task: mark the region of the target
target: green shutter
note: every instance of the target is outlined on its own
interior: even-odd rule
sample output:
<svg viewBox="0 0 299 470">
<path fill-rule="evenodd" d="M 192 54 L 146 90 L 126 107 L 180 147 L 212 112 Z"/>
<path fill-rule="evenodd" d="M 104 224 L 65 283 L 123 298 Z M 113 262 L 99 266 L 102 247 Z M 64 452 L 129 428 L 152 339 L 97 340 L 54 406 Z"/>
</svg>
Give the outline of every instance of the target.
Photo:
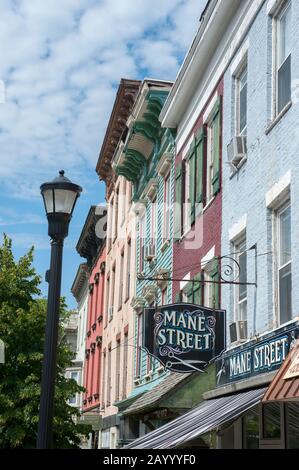
<svg viewBox="0 0 299 470">
<path fill-rule="evenodd" d="M 183 290 L 187 297 L 187 302 L 189 303 L 193 303 L 193 283 L 191 282 L 189 282 L 185 287 Z"/>
<path fill-rule="evenodd" d="M 196 176 L 195 199 L 195 218 L 202 212 L 203 198 L 203 180 L 204 174 L 203 170 L 204 156 L 204 128 L 201 128 L 197 134 L 196 141 Z"/>
<path fill-rule="evenodd" d="M 214 131 L 213 140 L 213 178 L 212 182 L 213 188 L 213 195 L 215 195 L 219 192 L 220 188 L 220 150 L 221 128 L 221 97 L 219 97 L 215 106 L 213 116 L 213 133 Z"/>
<path fill-rule="evenodd" d="M 218 283 L 220 280 L 220 275 L 219 270 L 217 265 L 211 274 L 211 280 L 215 282 L 213 285 L 213 295 L 214 303 L 213 307 L 216 309 L 220 308 L 220 284 Z"/>
<path fill-rule="evenodd" d="M 182 164 L 181 164 L 176 168 L 175 191 L 175 197 L 174 220 L 174 239 L 175 241 L 180 239 L 181 237 L 182 231 L 182 226 L 181 228 L 182 222 L 182 176 L 183 178 L 182 169 Z"/>
<path fill-rule="evenodd" d="M 195 150 L 194 143 L 191 143 L 192 147 L 190 151 L 189 164 L 189 177 L 190 199 L 190 227 L 195 221 L 195 172 L 196 174 L 195 165 L 196 165 Z"/>
<path fill-rule="evenodd" d="M 175 299 L 175 303 L 177 303 L 181 302 L 181 294 L 180 290 L 177 294 L 176 292 Z"/>
<path fill-rule="evenodd" d="M 198 274 L 194 276 L 194 281 L 202 281 L 200 282 L 194 282 L 193 285 L 193 300 L 194 304 L 201 305 L 202 305 L 203 283 L 202 285 L 203 276 L 202 273 L 198 273 Z"/>
</svg>

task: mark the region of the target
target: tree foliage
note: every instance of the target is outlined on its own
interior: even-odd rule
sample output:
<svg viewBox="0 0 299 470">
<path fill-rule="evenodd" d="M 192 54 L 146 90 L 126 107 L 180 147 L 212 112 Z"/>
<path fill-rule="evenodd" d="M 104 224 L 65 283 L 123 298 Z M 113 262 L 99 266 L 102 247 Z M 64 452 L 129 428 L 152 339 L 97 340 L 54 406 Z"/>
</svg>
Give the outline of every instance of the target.
<svg viewBox="0 0 299 470">
<path fill-rule="evenodd" d="M 0 250 L 0 337 L 5 343 L 5 364 L 0 364 L 0 448 L 34 448 L 36 444 L 40 395 L 41 374 L 44 343 L 46 312 L 46 300 L 40 297 L 41 293 L 39 287 L 41 280 L 33 268 L 33 248 L 16 262 L 13 255 L 11 240 L 5 235 Z M 70 366 L 74 355 L 67 344 L 60 339 L 58 348 L 53 431 L 54 448 L 75 448 L 79 446 L 82 435 L 86 436 L 90 430 L 86 425 L 76 424 L 74 418 L 80 414 L 74 407 L 68 405 L 67 400 L 82 390 L 73 379 L 67 379 L 64 375 L 65 368 Z M 62 298 L 60 316 L 60 338 L 62 338 L 62 324 L 66 319 L 68 314 L 64 300 Z"/>
</svg>

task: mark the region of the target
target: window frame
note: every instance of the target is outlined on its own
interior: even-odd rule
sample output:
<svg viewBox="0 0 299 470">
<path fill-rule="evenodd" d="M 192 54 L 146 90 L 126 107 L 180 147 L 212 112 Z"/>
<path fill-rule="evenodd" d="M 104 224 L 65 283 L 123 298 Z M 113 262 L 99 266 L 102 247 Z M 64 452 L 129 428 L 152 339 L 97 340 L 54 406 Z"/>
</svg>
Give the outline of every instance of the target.
<svg viewBox="0 0 299 470">
<path fill-rule="evenodd" d="M 240 285 L 236 284 L 234 288 L 234 317 L 235 321 L 248 321 L 248 290 L 246 285 L 246 297 L 240 300 Z M 234 255 L 237 263 L 240 267 L 240 257 L 245 254 L 246 258 L 246 280 L 247 278 L 247 245 L 246 232 L 245 232 L 235 241 L 233 246 L 235 255 Z M 241 313 L 241 306 L 246 302 L 246 319 Z M 241 270 L 240 273 L 241 276 Z"/>
<path fill-rule="evenodd" d="M 238 71 L 235 76 L 235 132 L 236 136 L 247 136 L 247 132 L 248 120 L 247 122 L 248 115 L 247 111 L 248 101 L 248 64 L 247 53 L 246 56 L 243 60 L 240 66 Z M 241 93 L 245 86 L 241 87 L 242 78 L 244 75 L 246 71 L 246 126 L 241 130 L 240 126 L 241 124 Z"/>
<path fill-rule="evenodd" d="M 137 336 L 136 347 L 137 345 L 136 352 L 136 363 L 135 374 L 135 378 L 140 378 L 142 374 L 142 345 L 143 327 L 143 323 L 144 319 L 143 316 L 143 312 L 142 312 L 137 315 Z"/>
<path fill-rule="evenodd" d="M 292 201 L 288 200 L 274 211 L 274 231 L 275 253 L 275 263 L 274 267 L 275 271 L 274 277 L 275 275 L 275 289 L 277 293 L 276 300 L 276 314 L 277 324 L 280 326 L 292 320 L 293 312 L 291 310 L 291 318 L 285 322 L 281 321 L 280 291 L 280 271 L 290 265 L 291 271 L 291 308 L 292 306 L 292 244 L 291 247 L 291 252 L 290 261 L 280 266 L 281 247 L 280 243 L 281 243 L 280 231 L 281 227 L 281 221 L 280 217 L 286 210 L 290 209 L 290 216 L 292 221 L 292 209 L 291 202 Z"/>
<path fill-rule="evenodd" d="M 286 56 L 283 62 L 279 66 L 279 59 L 281 40 L 281 33 L 280 29 L 281 25 L 281 20 L 284 15 L 288 9 L 292 6 L 291 0 L 287 0 L 286 2 L 282 2 L 276 12 L 273 16 L 272 22 L 273 46 L 273 60 L 272 83 L 272 92 L 273 96 L 272 103 L 272 119 L 274 119 L 282 113 L 284 109 L 288 104 L 288 102 L 279 110 L 279 72 L 290 56 L 290 61 L 292 58 L 292 51 Z M 290 72 L 290 83 L 292 80 L 292 73 Z M 290 97 L 289 103 L 291 100 L 291 95 Z M 291 68 L 291 72 L 292 72 L 292 67 Z"/>
<path fill-rule="evenodd" d="M 213 199 L 214 198 L 213 191 L 214 166 L 214 121 L 213 116 L 210 116 L 206 124 L 206 149 L 205 168 L 204 172 L 205 190 L 205 207 L 208 206 Z"/>
<path fill-rule="evenodd" d="M 146 212 L 140 216 L 139 225 L 139 267 L 140 273 L 144 273 L 145 263 L 145 256 L 146 236 Z"/>
<path fill-rule="evenodd" d="M 171 217 L 170 219 L 171 203 L 171 185 L 170 170 L 165 177 L 164 180 L 164 199 L 163 226 L 163 242 L 166 242 L 170 240 L 170 223 Z"/>
</svg>

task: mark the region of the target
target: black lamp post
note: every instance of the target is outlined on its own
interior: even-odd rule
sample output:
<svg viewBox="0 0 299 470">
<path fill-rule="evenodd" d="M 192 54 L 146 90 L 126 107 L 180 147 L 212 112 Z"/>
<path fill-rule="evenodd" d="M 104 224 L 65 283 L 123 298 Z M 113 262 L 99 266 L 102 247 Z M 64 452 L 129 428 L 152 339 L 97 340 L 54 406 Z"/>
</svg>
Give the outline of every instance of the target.
<svg viewBox="0 0 299 470">
<path fill-rule="evenodd" d="M 68 234 L 68 228 L 77 199 L 80 195 L 82 188 L 72 182 L 64 176 L 64 171 L 59 171 L 59 176 L 52 181 L 41 185 L 41 193 L 43 198 L 48 221 L 48 233 L 51 238 L 51 256 L 50 269 L 47 274 L 47 281 L 49 282 L 47 311 L 44 354 L 42 374 L 40 408 L 37 444 L 37 449 L 42 449 L 51 448 L 53 444 L 52 439 L 52 432 L 54 401 L 54 395 L 56 372 L 56 364 L 59 318 L 62 262 L 63 245 L 64 241 Z"/>
</svg>

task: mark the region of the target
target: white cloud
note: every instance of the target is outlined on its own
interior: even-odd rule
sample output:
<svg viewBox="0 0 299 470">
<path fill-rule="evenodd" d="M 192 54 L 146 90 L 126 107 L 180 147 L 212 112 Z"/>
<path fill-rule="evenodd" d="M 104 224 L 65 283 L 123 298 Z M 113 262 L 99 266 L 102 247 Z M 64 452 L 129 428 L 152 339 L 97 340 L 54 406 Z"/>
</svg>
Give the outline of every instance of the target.
<svg viewBox="0 0 299 470">
<path fill-rule="evenodd" d="M 39 184 L 48 178 L 52 178 L 63 165 L 69 173 L 77 175 L 81 183 L 87 168 L 94 169 L 115 96 L 116 88 L 121 78 L 141 78 L 145 75 L 166 79 L 173 79 L 178 69 L 179 63 L 197 27 L 204 0 L 54 0 L 0 0 L 1 16 L 0 41 L 1 46 L 0 77 L 4 82 L 6 90 L 6 102 L 0 105 L 0 177 L 1 191 L 19 198 L 39 197 Z"/>
</svg>

